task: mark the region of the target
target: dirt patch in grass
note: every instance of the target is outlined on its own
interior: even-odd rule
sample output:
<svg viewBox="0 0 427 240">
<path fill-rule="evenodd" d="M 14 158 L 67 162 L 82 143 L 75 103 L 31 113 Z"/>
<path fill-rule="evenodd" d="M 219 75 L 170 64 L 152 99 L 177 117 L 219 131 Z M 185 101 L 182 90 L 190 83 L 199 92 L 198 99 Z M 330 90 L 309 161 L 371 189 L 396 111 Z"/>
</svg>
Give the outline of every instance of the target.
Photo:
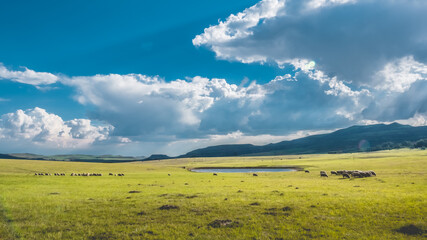
<svg viewBox="0 0 427 240">
<path fill-rule="evenodd" d="M 179 209 L 179 207 L 174 205 L 164 205 L 159 208 L 161 210 L 166 210 Z"/>
<path fill-rule="evenodd" d="M 427 233 L 426 229 L 425 231 L 422 227 L 417 226 L 413 224 L 411 224 L 403 226 L 396 230 L 397 232 L 408 235 L 424 235 L 422 234 Z"/>
<path fill-rule="evenodd" d="M 234 228 L 242 226 L 242 224 L 237 221 L 233 221 L 228 219 L 224 220 L 217 219 L 208 224 L 209 227 L 215 228 L 219 228 L 223 227 L 228 228 Z"/>
</svg>

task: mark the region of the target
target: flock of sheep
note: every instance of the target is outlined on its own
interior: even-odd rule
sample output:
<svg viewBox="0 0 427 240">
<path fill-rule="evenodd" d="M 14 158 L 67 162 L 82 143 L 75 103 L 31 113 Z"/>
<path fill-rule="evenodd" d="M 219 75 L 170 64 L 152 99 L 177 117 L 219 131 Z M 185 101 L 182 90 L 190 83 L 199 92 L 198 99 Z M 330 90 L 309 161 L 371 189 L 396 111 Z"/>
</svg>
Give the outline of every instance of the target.
<svg viewBox="0 0 427 240">
<path fill-rule="evenodd" d="M 331 175 L 342 175 L 343 178 L 351 178 L 349 177 L 358 178 L 369 177 L 376 176 L 375 172 L 371 170 L 367 171 L 353 170 L 340 170 L 336 171 L 330 171 Z M 71 173 L 71 176 L 103 176 L 102 173 Z M 51 174 L 49 173 L 35 173 L 35 176 L 51 176 Z M 126 176 L 122 173 L 114 174 L 109 172 L 109 176 Z M 320 171 L 320 176 L 323 177 L 328 177 L 328 174 L 324 171 Z M 54 176 L 66 176 L 65 173 L 54 173 Z M 306 174 L 311 172 L 309 170 L 305 170 Z M 255 173 L 253 173 L 253 176 L 259 176 Z M 213 173 L 214 176 L 218 175 L 215 173 Z"/>
<path fill-rule="evenodd" d="M 376 176 L 376 174 L 375 172 L 371 170 L 367 171 L 353 170 L 340 170 L 336 171 L 331 171 L 331 175 L 342 175 L 344 179 L 345 178 L 351 178 L 349 177 L 360 178 Z M 320 171 L 320 176 L 323 177 L 328 177 L 327 173 L 324 171 Z M 308 172 L 310 171 L 305 171 Z"/>
<path fill-rule="evenodd" d="M 102 176 L 102 174 L 100 173 L 71 173 L 71 176 Z"/>
<path fill-rule="evenodd" d="M 70 177 L 71 176 L 103 176 L 103 174 L 101 173 L 71 173 Z M 35 173 L 35 176 L 50 176 L 53 174 L 49 173 Z M 111 173 L 108 174 L 111 176 L 124 176 L 124 174 L 122 173 L 115 174 Z M 66 174 L 64 173 L 55 173 L 52 175 L 57 176 L 66 176 Z"/>
</svg>

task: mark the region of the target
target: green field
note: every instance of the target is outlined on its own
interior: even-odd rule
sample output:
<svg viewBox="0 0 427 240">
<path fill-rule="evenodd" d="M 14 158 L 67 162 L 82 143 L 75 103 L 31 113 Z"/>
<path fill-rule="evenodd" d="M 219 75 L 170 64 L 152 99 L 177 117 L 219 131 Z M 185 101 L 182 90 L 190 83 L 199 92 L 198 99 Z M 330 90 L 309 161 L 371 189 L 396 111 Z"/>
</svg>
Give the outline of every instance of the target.
<svg viewBox="0 0 427 240">
<path fill-rule="evenodd" d="M 427 151 L 405 149 L 367 153 L 253 157 L 180 159 L 127 163 L 84 163 L 22 160 L 0 160 L 0 239 L 308 239 L 312 238 L 335 239 L 426 239 L 427 195 Z M 219 173 L 217 177 L 210 173 L 191 173 L 187 168 L 215 166 L 299 166 L 312 172 L 259 173 L 257 178 L 248 173 Z M 378 177 L 346 179 L 334 175 L 327 178 L 320 178 L 319 171 L 342 170 L 374 170 Z M 103 177 L 70 177 L 70 173 L 97 172 L 103 173 Z M 65 172 L 68 176 L 34 176 L 34 172 Z M 415 230 L 414 235 L 402 233 L 396 229 L 413 224 Z M 125 173 L 124 177 L 108 176 L 108 172 Z M 179 208 L 166 210 L 158 209 L 164 205 L 172 205 Z M 231 220 L 222 223 L 214 220 Z"/>
</svg>

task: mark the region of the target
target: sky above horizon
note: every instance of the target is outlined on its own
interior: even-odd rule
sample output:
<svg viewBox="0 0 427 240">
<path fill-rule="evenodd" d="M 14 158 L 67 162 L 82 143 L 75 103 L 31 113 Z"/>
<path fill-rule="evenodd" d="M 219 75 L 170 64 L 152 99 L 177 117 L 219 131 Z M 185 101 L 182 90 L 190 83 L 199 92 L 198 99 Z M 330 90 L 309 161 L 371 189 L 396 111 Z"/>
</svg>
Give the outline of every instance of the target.
<svg viewBox="0 0 427 240">
<path fill-rule="evenodd" d="M 0 153 L 28 152 L 42 154 L 115 154 L 141 156 L 160 153 L 176 156 L 197 148 L 220 144 L 241 143 L 263 144 L 296 138 L 356 125 L 397 122 L 417 126 L 427 125 L 427 1 L 409 0 L 329 0 L 193 1 L 135 1 L 44 1 L 0 2 L 0 27 L 2 34 L 0 41 Z"/>
</svg>

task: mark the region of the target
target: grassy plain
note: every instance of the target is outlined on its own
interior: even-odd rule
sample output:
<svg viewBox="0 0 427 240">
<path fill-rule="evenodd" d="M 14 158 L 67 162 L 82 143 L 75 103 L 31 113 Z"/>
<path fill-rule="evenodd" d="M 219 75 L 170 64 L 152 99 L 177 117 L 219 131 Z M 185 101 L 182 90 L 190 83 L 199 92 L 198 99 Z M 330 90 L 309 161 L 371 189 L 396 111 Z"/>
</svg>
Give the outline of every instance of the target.
<svg viewBox="0 0 427 240">
<path fill-rule="evenodd" d="M 427 151 L 408 149 L 366 153 L 284 156 L 182 159 L 127 163 L 85 163 L 17 160 L 0 160 L 0 239 L 309 239 L 313 238 L 334 239 L 417 239 L 426 237 L 426 232 L 416 235 L 409 235 L 396 231 L 403 226 L 412 224 L 426 231 L 427 201 Z M 312 172 L 259 173 L 257 178 L 248 173 L 219 173 L 217 177 L 210 173 L 191 173 L 188 168 L 218 166 L 299 166 Z M 320 178 L 319 170 L 375 170 L 377 177 L 347 180 L 334 175 L 327 178 Z M 104 177 L 70 177 L 71 172 L 102 172 Z M 34 172 L 65 172 L 68 176 L 34 176 Z M 231 224 L 218 227 L 211 223 L 217 220 L 232 220 Z M 180 209 L 160 210 L 162 205 L 174 205 Z M 107 176 L 109 172 L 116 173 L 126 173 L 124 177 Z"/>
</svg>

